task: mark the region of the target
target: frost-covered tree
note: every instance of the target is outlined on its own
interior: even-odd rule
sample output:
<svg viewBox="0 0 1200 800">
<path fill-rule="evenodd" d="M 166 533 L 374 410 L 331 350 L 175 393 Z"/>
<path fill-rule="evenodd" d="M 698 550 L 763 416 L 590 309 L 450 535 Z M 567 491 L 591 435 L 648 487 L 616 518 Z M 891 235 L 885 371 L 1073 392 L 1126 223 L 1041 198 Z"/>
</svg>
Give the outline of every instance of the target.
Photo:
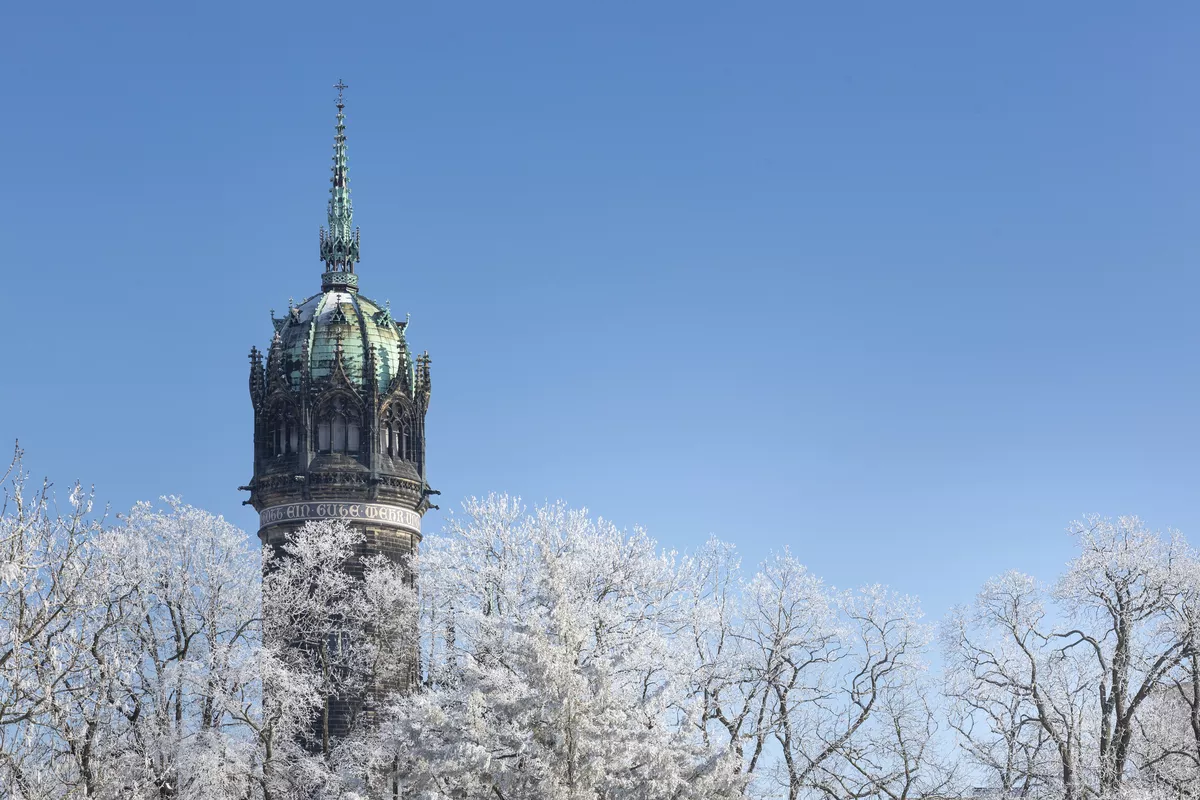
<svg viewBox="0 0 1200 800">
<path fill-rule="evenodd" d="M 957 727 L 971 731 L 966 750 L 978 761 L 991 768 L 996 784 L 1006 791 L 1031 792 L 1047 784 L 1068 800 L 1081 796 L 1086 784 L 1084 751 L 1093 704 L 1089 691 L 1094 673 L 1077 654 L 1054 647 L 1046 620 L 1045 592 L 1033 578 L 1013 571 L 987 583 L 970 609 L 957 609 L 943 630 L 951 697 L 966 697 L 981 710 L 959 705 L 955 713 L 972 717 L 958 722 Z M 1044 768 L 1038 759 L 1029 757 L 1030 741 L 1047 738 L 1054 755 L 1053 766 Z M 1005 713 L 1010 706 L 1014 720 Z"/>
<path fill-rule="evenodd" d="M 470 501 L 442 535 L 425 538 L 417 577 L 383 558 L 362 559 L 361 534 L 341 523 L 309 523 L 272 553 L 222 519 L 167 497 L 164 509 L 142 504 L 112 521 L 93 515 L 91 494 L 74 485 L 60 513 L 46 485 L 31 488 L 17 461 L 10 471 L 0 522 L 0 794 L 19 800 L 84 797 L 100 800 L 400 800 L 565 800 L 729 798 L 851 798 L 899 800 L 959 796 L 963 778 L 980 776 L 1003 797 L 1147 800 L 1196 798 L 1200 781 L 1200 560 L 1178 534 L 1153 534 L 1134 518 L 1073 524 L 1079 555 L 1049 588 L 1015 571 L 998 577 L 944 623 L 945 694 L 934 691 L 924 663 L 930 634 L 915 600 L 877 585 L 843 592 L 825 584 L 785 549 L 745 576 L 733 546 L 711 539 L 691 555 L 664 551 L 640 529 L 628 532 L 559 503 L 528 511 L 507 496 Z M 334 703 L 349 704 L 349 731 L 331 727 Z"/>
<path fill-rule="evenodd" d="M 1055 635 L 1064 650 L 1080 647 L 1093 659 L 1099 715 L 1097 745 L 1100 794 L 1118 794 L 1129 766 L 1139 709 L 1187 653 L 1188 637 L 1170 622 L 1170 614 L 1182 592 L 1191 554 L 1178 533 L 1160 534 L 1148 530 L 1137 517 L 1122 517 L 1114 521 L 1093 517 L 1070 526 L 1081 551 L 1058 584 L 1055 592 L 1076 625 Z"/>
<path fill-rule="evenodd" d="M 4 477 L 6 484 L 0 515 L 0 786 L 13 794 L 31 798 L 61 797 L 59 756 L 65 747 L 74 747 L 87 765 L 94 732 L 66 743 L 44 725 L 58 707 L 69 706 L 88 685 L 89 671 L 84 654 L 90 642 L 93 593 L 91 578 L 95 553 L 90 543 L 101 528 L 99 520 L 91 518 L 92 496 L 77 484 L 69 491 L 69 508 L 61 514 L 50 496 L 48 483 L 32 488 L 21 463 L 22 452 L 18 448 Z"/>
<path fill-rule="evenodd" d="M 416 644 L 406 635 L 414 608 L 414 593 L 401 569 L 381 560 L 363 564 L 365 580 L 349 579 L 343 567 L 352 558 L 357 534 L 341 523 L 312 524 L 297 532 L 282 553 L 264 560 L 256 542 L 222 519 L 171 499 L 163 511 L 142 503 L 111 526 L 90 518 L 91 498 L 77 486 L 70 491 L 70 513 L 58 514 L 46 486 L 31 494 L 18 462 L 11 473 L 0 525 L 0 795 L 26 800 L 72 796 L 129 800 L 336 797 L 370 786 L 363 730 L 333 743 L 323 734 L 323 712 L 331 697 L 358 691 L 401 650 L 408 654 Z M 274 602 L 262 605 L 264 583 Z"/>
<path fill-rule="evenodd" d="M 838 797 L 910 797 L 940 791 L 952 777 L 931 746 L 936 727 L 931 707 L 922 699 L 921 679 L 925 669 L 924 653 L 930 637 L 915 601 L 875 585 L 852 592 L 829 591 L 786 553 L 769 561 L 749 585 L 754 626 L 773 703 L 772 733 L 783 755 L 774 771 L 789 800 L 807 796 Z"/>
<path fill-rule="evenodd" d="M 1046 730 L 1036 722 L 1036 709 L 1028 692 L 1015 690 L 1008 678 L 1000 682 L 978 679 L 981 653 L 958 650 L 960 646 L 981 646 L 979 641 L 967 641 L 965 611 L 958 609 L 944 628 L 951 669 L 947 671 L 944 689 L 948 703 L 947 718 L 950 728 L 957 734 L 958 742 L 969 768 L 984 776 L 984 782 L 993 787 L 1004 797 L 1036 797 L 1045 789 L 1055 784 L 1055 769 Z"/>
<path fill-rule="evenodd" d="M 711 538 L 696 554 L 681 563 L 687 578 L 688 629 L 685 634 L 693 663 L 691 692 L 700 704 L 699 724 L 706 744 L 730 749 L 736 759 L 737 769 L 747 776 L 754 776 L 769 758 L 768 747 L 773 730 L 774 706 L 767 679 L 767 660 L 752 627 L 740 562 L 732 545 Z"/>
<path fill-rule="evenodd" d="M 293 534 L 280 553 L 267 555 L 263 580 L 262 717 L 245 716 L 261 744 L 266 796 L 283 795 L 284 791 L 323 791 L 332 796 L 382 780 L 374 767 L 379 761 L 375 728 L 385 700 L 374 689 L 389 679 L 388 669 L 408 661 L 416 645 L 411 635 L 416 607 L 411 581 L 402 568 L 379 556 L 362 562 L 363 578 L 354 577 L 347 569 L 363 534 L 342 522 L 313 522 Z M 336 701 L 350 702 L 355 711 L 348 734 L 333 736 L 330 710 Z"/>
<path fill-rule="evenodd" d="M 1185 644 L 1179 662 L 1166 676 L 1161 687 L 1152 690 L 1145 702 L 1146 709 L 1137 720 L 1138 729 L 1134 741 L 1135 759 L 1140 769 L 1160 785 L 1175 789 L 1182 798 L 1200 796 L 1200 561 L 1193 552 L 1188 557 L 1177 559 L 1174 568 L 1178 587 L 1165 626 Z"/>
<path fill-rule="evenodd" d="M 945 629 L 951 695 L 959 698 L 960 730 L 969 730 L 968 750 L 976 760 L 990 763 L 1001 786 L 1019 787 L 1050 782 L 1068 799 L 1085 796 L 1116 797 L 1149 781 L 1166 763 L 1149 752 L 1146 708 L 1161 704 L 1169 686 L 1182 687 L 1194 646 L 1187 617 L 1195 557 L 1178 534 L 1151 533 L 1137 518 L 1124 517 L 1114 521 L 1093 517 L 1069 527 L 1080 551 L 1051 593 L 1044 591 L 1032 578 L 1012 572 L 987 584 L 972 609 L 957 612 Z M 1048 751 L 1056 769 L 1044 771 L 1040 758 Z M 1043 736 L 1050 748 L 1046 752 L 1038 742 Z M 963 698 L 971 698 L 976 707 L 964 706 Z"/>
<path fill-rule="evenodd" d="M 200 797 L 206 792 L 229 796 L 245 795 L 254 769 L 254 745 L 239 729 L 238 713 L 257 692 L 259 557 L 240 530 L 219 518 L 169 498 L 169 510 L 157 511 L 147 504 L 137 505 L 121 524 L 98 537 L 99 561 L 94 579 L 108 589 L 105 618 L 114 621 L 106 648 L 94 649 L 95 674 L 104 675 L 110 663 L 117 667 L 112 681 L 96 684 L 123 718 L 113 732 L 120 734 L 120 750 L 114 765 L 131 786 L 150 788 L 157 796 Z"/>
<path fill-rule="evenodd" d="M 844 593 L 825 586 L 788 553 L 772 557 L 747 581 L 731 547 L 711 540 L 692 556 L 661 552 L 643 531 L 628 532 L 557 504 L 526 513 L 512 498 L 492 497 L 467 503 L 465 517 L 451 522 L 446 536 L 426 541 L 420 571 L 423 690 L 397 704 L 385 735 L 385 757 L 404 777 L 397 787 L 427 798 L 656 798 L 715 797 L 768 792 L 777 778 L 787 796 L 912 797 L 944 787 L 951 774 L 935 744 L 936 721 L 922 680 L 927 632 L 914 601 L 877 586 Z"/>
<path fill-rule="evenodd" d="M 141 504 L 115 527 L 91 530 L 86 542 L 87 564 L 84 578 L 75 587 L 71 635 L 57 650 L 73 666 L 60 691 L 51 693 L 20 733 L 43 745 L 35 787 L 28 770 L 15 781 L 18 796 L 161 798 L 250 797 L 256 769 L 256 747 L 238 720 L 245 706 L 257 702 L 258 592 L 260 561 L 241 532 L 219 518 L 175 502 L 163 513 Z"/>
<path fill-rule="evenodd" d="M 661 552 L 643 532 L 625 533 L 608 523 L 556 504 L 525 514 L 515 499 L 492 497 L 467 503 L 465 517 L 452 520 L 444 537 L 427 541 L 420 569 L 424 689 L 395 705 L 385 742 L 411 796 L 430 798 L 490 798 L 556 800 L 612 798 L 714 798 L 739 796 L 741 783 L 727 750 L 705 741 L 699 732 L 703 707 L 693 695 L 691 642 L 680 634 L 689 629 L 692 608 L 686 572 L 673 554 Z"/>
</svg>

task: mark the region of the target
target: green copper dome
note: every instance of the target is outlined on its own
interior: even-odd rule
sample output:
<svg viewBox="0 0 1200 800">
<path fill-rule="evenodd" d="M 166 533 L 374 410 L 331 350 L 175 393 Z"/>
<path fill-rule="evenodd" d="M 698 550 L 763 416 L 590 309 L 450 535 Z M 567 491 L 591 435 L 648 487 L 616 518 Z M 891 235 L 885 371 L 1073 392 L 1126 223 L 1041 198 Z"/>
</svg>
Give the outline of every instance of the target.
<svg viewBox="0 0 1200 800">
<path fill-rule="evenodd" d="M 280 320 L 273 317 L 276 333 L 268 354 L 268 365 L 278 364 L 292 389 L 299 391 L 303 366 L 307 362 L 308 377 L 314 386 L 343 378 L 364 395 L 371 390 L 371 381 L 381 394 L 398 387 L 410 396 L 414 393 L 416 379 L 413 362 L 405 340 L 406 322 L 393 320 L 389 310 L 353 291 L 330 290 L 306 299 L 297 306 L 291 306 L 287 315 Z"/>
<path fill-rule="evenodd" d="M 373 389 L 384 395 L 398 388 L 410 396 L 414 395 L 416 375 L 404 335 L 407 322 L 394 321 L 389 310 L 358 294 L 358 278 L 354 270 L 359 258 L 360 237 L 353 223 L 348 174 L 343 93 L 345 85 L 339 81 L 330 196 L 327 209 L 327 227 L 320 230 L 320 256 L 325 265 L 320 294 L 306 299 L 298 307 L 289 303 L 289 312 L 282 320 L 272 317 L 276 333 L 268 354 L 267 373 L 280 378 L 293 392 L 302 389 L 302 376 L 314 390 L 328 383 L 347 383 L 365 398 Z"/>
</svg>

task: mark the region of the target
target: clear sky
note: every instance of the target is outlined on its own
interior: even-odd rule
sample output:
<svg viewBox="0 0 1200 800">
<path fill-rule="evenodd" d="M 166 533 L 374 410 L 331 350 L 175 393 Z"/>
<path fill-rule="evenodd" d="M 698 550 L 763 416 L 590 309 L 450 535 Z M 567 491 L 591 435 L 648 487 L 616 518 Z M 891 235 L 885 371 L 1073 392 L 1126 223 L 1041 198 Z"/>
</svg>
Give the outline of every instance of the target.
<svg viewBox="0 0 1200 800">
<path fill-rule="evenodd" d="M 319 291 L 318 228 L 324 221 L 337 78 L 346 80 L 351 185 L 364 253 L 359 269 L 363 294 L 412 315 L 409 342 L 434 356 L 428 473 L 447 510 L 468 494 L 508 491 L 533 502 L 561 498 L 685 549 L 712 534 L 738 542 L 748 562 L 786 544 L 835 585 L 880 581 L 920 595 L 934 617 L 1007 567 L 1052 577 L 1071 552 L 1064 525 L 1084 513 L 1135 514 L 1200 538 L 1197 220 L 1200 213 L 1200 6 L 1187 3 L 687 3 L 17 3 L 3 11 L 6 123 L 0 131 L 5 366 L 0 376 L 0 442 L 19 438 L 35 474 L 93 483 L 116 510 L 170 492 L 255 529 L 238 487 L 252 475 L 247 350 L 270 341 L 269 311 Z"/>
</svg>

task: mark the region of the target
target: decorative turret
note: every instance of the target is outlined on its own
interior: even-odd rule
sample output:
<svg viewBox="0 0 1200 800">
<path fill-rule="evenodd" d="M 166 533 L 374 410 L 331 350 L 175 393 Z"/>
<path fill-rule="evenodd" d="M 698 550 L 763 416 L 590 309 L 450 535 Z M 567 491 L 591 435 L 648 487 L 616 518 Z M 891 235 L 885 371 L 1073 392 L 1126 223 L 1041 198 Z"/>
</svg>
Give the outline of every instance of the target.
<svg viewBox="0 0 1200 800">
<path fill-rule="evenodd" d="M 414 387 L 415 394 L 422 396 L 427 400 L 431 393 L 431 371 L 430 367 L 432 359 L 431 359 L 427 350 L 417 359 L 418 365 L 418 371 Z"/>
<path fill-rule="evenodd" d="M 263 365 L 262 353 L 256 347 L 252 347 L 249 356 L 251 367 L 249 386 L 252 401 L 256 407 L 265 396 L 265 371 Z"/>
<path fill-rule="evenodd" d="M 354 274 L 354 266 L 360 259 L 360 231 L 353 227 L 353 212 L 348 179 L 343 91 L 349 87 L 340 80 L 334 87 L 338 90 L 337 107 L 338 111 L 335 137 L 330 196 L 328 207 L 328 230 L 320 228 L 320 256 L 326 268 L 322 281 L 322 291 L 339 287 L 353 291 L 357 290 L 357 278 Z"/>
</svg>

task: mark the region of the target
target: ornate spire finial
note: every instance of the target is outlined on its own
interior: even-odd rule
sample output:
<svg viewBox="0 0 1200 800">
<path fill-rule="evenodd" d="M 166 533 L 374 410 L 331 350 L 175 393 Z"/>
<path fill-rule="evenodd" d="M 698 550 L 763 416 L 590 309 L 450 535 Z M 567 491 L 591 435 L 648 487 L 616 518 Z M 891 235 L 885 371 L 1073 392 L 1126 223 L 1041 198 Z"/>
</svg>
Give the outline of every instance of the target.
<svg viewBox="0 0 1200 800">
<path fill-rule="evenodd" d="M 338 90 L 335 135 L 330 198 L 328 205 L 328 231 L 322 229 L 320 239 L 320 256 L 325 265 L 322 289 L 326 291 L 333 289 L 356 289 L 358 279 L 354 275 L 354 264 L 359 261 L 359 232 L 353 226 L 351 201 L 348 183 L 344 107 L 344 90 L 349 87 L 340 79 L 333 87 Z"/>
</svg>

